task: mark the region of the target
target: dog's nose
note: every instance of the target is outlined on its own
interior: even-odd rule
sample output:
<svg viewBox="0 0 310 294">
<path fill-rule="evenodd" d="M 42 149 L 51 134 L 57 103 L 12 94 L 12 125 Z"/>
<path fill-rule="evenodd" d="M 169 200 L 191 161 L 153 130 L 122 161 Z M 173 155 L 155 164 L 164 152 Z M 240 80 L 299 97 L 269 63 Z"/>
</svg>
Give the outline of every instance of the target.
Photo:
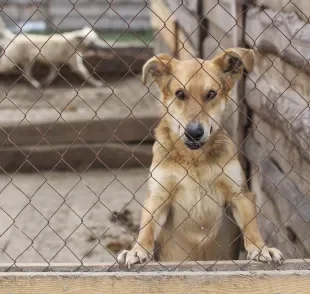
<svg viewBox="0 0 310 294">
<path fill-rule="evenodd" d="M 196 142 L 200 140 L 203 136 L 204 134 L 204 130 L 201 124 L 193 122 L 188 125 L 185 130 L 185 136 L 187 139 L 188 140 L 192 142 Z"/>
</svg>

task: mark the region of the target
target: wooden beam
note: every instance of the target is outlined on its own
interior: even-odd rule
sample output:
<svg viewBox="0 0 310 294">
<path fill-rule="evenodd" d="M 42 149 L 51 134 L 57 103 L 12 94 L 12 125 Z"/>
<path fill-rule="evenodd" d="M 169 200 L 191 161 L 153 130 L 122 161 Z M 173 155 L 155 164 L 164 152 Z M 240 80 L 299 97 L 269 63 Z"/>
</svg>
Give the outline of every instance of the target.
<svg viewBox="0 0 310 294">
<path fill-rule="evenodd" d="M 249 107 L 268 123 L 274 127 L 282 131 L 285 136 L 296 146 L 297 146 L 302 154 L 310 161 L 310 153 L 308 148 L 310 141 L 310 131 L 309 126 L 310 110 L 306 106 L 295 102 L 296 100 L 301 99 L 299 94 L 292 89 L 288 89 L 281 92 L 281 89 L 277 90 L 271 85 L 269 80 L 264 76 L 259 77 L 255 72 L 250 74 L 250 79 L 247 79 L 246 84 L 246 100 Z M 254 85 L 253 81 L 256 81 Z"/>
<path fill-rule="evenodd" d="M 200 21 L 199 14 L 197 10 L 198 6 L 198 2 L 202 0 L 181 1 L 169 0 L 164 0 L 164 2 L 169 11 L 170 15 L 174 16 L 177 23 L 179 31 L 178 34 L 179 40 L 183 43 L 182 46 L 186 47 L 188 46 L 194 50 L 192 53 L 197 57 L 199 53 L 199 44 L 201 43 L 200 36 Z"/>
<path fill-rule="evenodd" d="M 301 271 L 297 273 L 292 271 L 280 272 L 265 271 L 267 272 L 191 272 L 139 273 L 140 274 L 133 273 L 0 273 L 0 291 L 2 294 L 13 293 L 72 293 L 76 294 L 83 293 L 120 293 L 124 294 L 129 293 L 176 293 L 180 294 L 201 293 L 279 293 L 283 294 L 294 293 L 309 293 L 310 285 L 310 271 Z"/>
<path fill-rule="evenodd" d="M 308 22 L 308 18 L 310 15 L 310 2 L 306 0 L 289 1 L 285 0 L 269 1 L 271 0 L 255 0 L 255 2 L 251 0 L 245 0 L 247 1 L 254 6 L 258 6 L 263 8 L 266 7 L 273 10 L 275 13 L 284 12 L 296 12 L 299 17 L 306 22 Z"/>
<path fill-rule="evenodd" d="M 207 261 L 194 261 L 179 263 L 181 262 L 150 262 L 146 264 L 139 264 L 133 265 L 131 269 L 120 266 L 116 263 L 53 263 L 49 264 L 43 263 L 18 263 L 14 264 L 8 263 L 0 263 L 0 273 L 7 272 L 78 272 L 133 272 L 145 273 L 154 272 L 199 272 L 204 271 L 212 272 L 255 271 L 270 271 L 274 270 L 281 271 L 293 271 L 310 270 L 310 259 L 289 259 L 281 264 L 271 263 L 272 264 L 246 260 L 229 260 Z"/>
<path fill-rule="evenodd" d="M 150 15 L 151 21 L 155 36 L 159 34 L 169 49 L 170 52 L 165 53 L 173 54 L 176 50 L 178 45 L 176 44 L 178 40 L 177 41 L 176 34 L 176 20 L 174 16 L 170 13 L 163 0 L 155 0 L 157 1 L 152 0 L 150 3 L 150 11 L 151 9 Z M 155 52 L 158 53 L 160 52 Z"/>
<path fill-rule="evenodd" d="M 310 59 L 309 43 L 308 41 L 310 37 L 310 27 L 302 20 L 298 16 L 295 12 L 278 12 L 268 9 L 263 10 L 258 7 L 252 7 L 247 11 L 246 18 L 245 40 L 250 47 L 255 47 L 266 53 L 270 53 L 279 54 L 281 58 L 290 63 L 301 68 L 304 67 L 309 72 L 308 60 Z M 270 4 L 273 1 L 269 1 Z"/>
<path fill-rule="evenodd" d="M 258 144 L 263 147 L 261 151 L 264 158 L 268 157 L 277 163 L 280 169 L 292 179 L 300 191 L 305 195 L 309 191 L 310 177 L 310 163 L 307 159 L 293 143 L 286 138 L 280 130 L 274 127 L 264 120 L 262 120 L 260 116 L 253 112 L 252 118 L 253 124 L 256 130 L 251 135 Z"/>
<path fill-rule="evenodd" d="M 192 58 L 197 55 L 197 51 L 188 40 L 188 36 L 186 35 L 184 31 L 177 23 L 177 15 L 173 13 L 167 6 L 165 0 L 154 0 L 150 2 L 151 17 L 151 21 L 155 36 L 157 33 L 168 47 L 170 52 L 159 52 L 162 53 L 175 54 L 177 51 L 179 59 L 188 59 Z M 198 26 L 198 20 L 197 22 L 197 28 Z"/>
<path fill-rule="evenodd" d="M 251 166 L 255 175 L 252 180 L 257 183 L 253 187 L 253 191 L 258 197 L 256 202 L 258 207 L 260 228 L 267 243 L 271 244 L 281 250 L 285 258 L 289 258 L 293 256 L 301 258 L 309 256 L 310 248 L 309 235 L 308 237 L 310 214 L 310 203 L 306 195 L 299 188 L 293 180 L 285 173 L 274 159 L 270 156 L 266 157 L 266 144 L 261 144 L 252 137 L 248 137 L 246 141 L 245 146 L 246 154 L 255 165 Z M 259 174 L 256 173 L 259 168 Z"/>
</svg>

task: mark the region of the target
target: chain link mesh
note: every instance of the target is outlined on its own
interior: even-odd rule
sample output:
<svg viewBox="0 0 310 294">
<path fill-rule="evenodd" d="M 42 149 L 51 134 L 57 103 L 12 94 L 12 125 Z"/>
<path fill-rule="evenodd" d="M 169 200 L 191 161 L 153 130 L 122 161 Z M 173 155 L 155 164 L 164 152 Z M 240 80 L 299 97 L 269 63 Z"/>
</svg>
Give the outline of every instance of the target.
<svg viewBox="0 0 310 294">
<path fill-rule="evenodd" d="M 143 85 L 141 78 L 142 64 L 157 53 L 168 53 L 182 59 L 208 59 L 230 47 L 240 46 L 255 49 L 256 59 L 254 72 L 246 75 L 229 97 L 229 107 L 223 122 L 212 120 L 215 125 L 226 127 L 245 171 L 248 184 L 256 195 L 256 207 L 260 230 L 267 245 L 283 250 L 284 259 L 299 258 L 306 264 L 309 257 L 309 180 L 307 167 L 309 163 L 309 122 L 308 65 L 307 40 L 308 18 L 306 1 L 275 1 L 271 4 L 266 1 L 145 1 L 141 0 L 18 1 L 1 1 L 1 16 L 6 24 L 0 27 L 0 44 L 3 49 L 0 61 L 1 83 L 0 122 L 2 151 L 0 185 L 0 261 L 6 264 L 5 271 L 23 271 L 22 263 L 43 263 L 43 270 L 49 270 L 54 263 L 73 263 L 77 271 L 89 263 L 108 262 L 107 271 L 116 270 L 116 257 L 121 250 L 131 248 L 137 241 L 142 209 L 152 214 L 144 205 L 148 180 L 152 177 L 161 188 L 171 193 L 149 173 L 152 143 L 156 140 L 154 129 L 167 114 L 177 119 L 162 102 L 155 84 Z M 202 228 L 206 235 L 189 251 L 173 238 L 173 234 L 162 227 L 179 250 L 183 250 L 187 256 L 172 267 L 156 260 L 161 270 L 174 271 L 190 258 L 194 251 L 207 239 L 222 253 L 207 266 L 200 260 L 192 260 L 198 268 L 208 270 L 221 259 L 231 259 L 231 251 L 236 258 L 244 259 L 244 248 L 238 249 L 242 241 L 242 233 L 236 233 L 224 248 Z M 228 212 L 232 204 L 222 205 L 188 171 L 194 163 L 186 166 L 178 163 L 186 172 L 175 185 L 174 190 L 188 177 L 198 185 L 202 197 L 189 209 L 179 202 L 173 203 L 187 215 L 174 229 L 174 233 L 188 220 L 201 227 L 191 214 L 204 199 L 209 198 L 213 205 L 223 210 L 223 217 L 218 218 L 209 231 L 226 217 L 232 220 Z M 79 46 L 95 30 L 105 47 L 100 49 L 89 46 L 82 50 Z M 79 31 L 85 24 L 90 28 L 80 40 L 78 45 L 72 43 L 69 31 Z M 165 107 L 165 113 L 155 112 L 155 104 Z M 221 166 L 211 158 L 214 164 L 223 171 L 230 161 Z M 53 64 L 51 57 L 62 59 L 60 64 Z M 51 75 L 46 84 L 41 83 L 42 77 Z M 250 261 L 241 267 L 235 263 L 242 270 L 248 270 Z M 142 272 L 149 261 L 135 269 Z M 59 50 L 65 42 L 68 53 Z M 210 186 L 219 178 L 220 174 L 211 179 Z M 72 64 L 74 58 L 83 64 Z M 34 42 L 39 35 L 40 42 Z M 156 142 L 164 148 L 162 142 Z M 9 29 L 14 32 L 5 33 Z"/>
</svg>

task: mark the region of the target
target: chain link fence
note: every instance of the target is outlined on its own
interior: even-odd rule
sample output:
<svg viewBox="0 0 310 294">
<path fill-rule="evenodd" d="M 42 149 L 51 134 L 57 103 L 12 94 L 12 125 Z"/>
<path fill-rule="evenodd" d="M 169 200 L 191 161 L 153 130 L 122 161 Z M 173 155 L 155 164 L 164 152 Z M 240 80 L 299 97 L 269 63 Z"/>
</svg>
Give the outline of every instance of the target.
<svg viewBox="0 0 310 294">
<path fill-rule="evenodd" d="M 117 257 L 122 250 L 131 250 L 136 243 L 139 232 L 150 224 L 160 232 L 161 244 L 153 251 L 142 257 L 143 264 L 134 269 L 142 272 L 154 258 L 157 263 L 156 270 L 175 270 L 187 261 L 204 270 L 215 267 L 220 259 L 247 259 L 243 234 L 253 223 L 253 218 L 243 224 L 241 232 L 232 213 L 233 202 L 221 201 L 215 184 L 225 174 L 233 183 L 227 193 L 237 184 L 235 172 L 226 172 L 237 155 L 245 174 L 246 182 L 256 199 L 246 197 L 247 208 L 256 210 L 254 216 L 266 245 L 280 249 L 285 259 L 299 258 L 307 268 L 310 251 L 309 234 L 309 115 L 308 62 L 310 57 L 308 47 L 310 6 L 307 1 L 194 1 L 144 0 L 1 1 L 0 45 L 3 49 L 0 61 L 1 85 L 0 122 L 1 131 L 0 186 L 0 259 L 5 271 L 24 271 L 23 263 L 40 263 L 44 272 L 57 263 L 71 263 L 76 271 L 90 263 L 107 262 L 106 271 L 118 270 Z M 220 144 L 213 153 L 188 151 L 192 159 L 184 164 L 185 153 L 175 156 L 180 144 L 185 148 L 183 140 L 192 138 L 175 112 L 183 98 L 174 98 L 168 104 L 162 99 L 156 83 L 163 72 L 154 65 L 149 69 L 156 80 L 145 84 L 142 80 L 142 65 L 161 52 L 182 60 L 191 59 L 208 78 L 209 83 L 219 85 L 212 95 L 222 95 L 223 87 L 242 65 L 244 73 L 228 96 L 222 121 L 207 114 L 204 105 L 186 124 L 192 123 L 197 117 L 211 117 L 217 135 L 224 128 L 236 150 L 224 164 L 216 161 L 227 156 Z M 184 171 L 170 191 L 159 180 L 153 165 L 161 165 L 157 155 L 161 147 L 166 150 L 165 160 L 172 156 L 175 162 L 170 172 L 177 174 L 181 167 Z M 236 60 L 236 53 L 224 54 L 222 64 L 229 56 L 225 79 L 221 84 L 213 72 L 207 72 L 201 60 L 213 58 L 233 47 L 246 47 Z M 168 121 L 172 118 L 184 132 L 168 149 L 162 135 L 153 131 Z M 158 185 L 170 195 L 157 207 L 151 209 L 144 203 L 151 185 Z M 188 96 L 187 111 L 199 100 L 188 87 L 198 73 L 180 82 L 181 67 L 168 88 L 179 82 Z M 206 184 L 201 182 L 197 162 L 207 157 L 213 169 L 221 169 Z M 171 201 L 169 213 L 182 215 L 179 222 L 169 225 L 155 214 L 167 200 Z M 195 200 L 176 198 L 188 184 Z M 252 72 L 245 61 L 252 48 L 256 54 Z M 235 263 L 242 270 L 250 269 L 250 261 L 241 266 Z M 140 226 L 142 210 L 148 221 Z M 211 223 L 206 222 L 205 216 L 215 214 Z M 209 246 L 209 253 L 201 254 L 204 245 Z M 190 245 L 183 246 L 179 240 L 190 240 Z M 162 251 L 168 243 L 171 253 Z M 212 260 L 211 266 L 204 264 L 203 260 Z M 179 259 L 173 254 L 181 251 Z M 173 260 L 173 266 L 164 263 Z M 153 154 L 155 159 L 150 173 Z M 170 65 L 162 59 L 168 69 Z"/>
</svg>

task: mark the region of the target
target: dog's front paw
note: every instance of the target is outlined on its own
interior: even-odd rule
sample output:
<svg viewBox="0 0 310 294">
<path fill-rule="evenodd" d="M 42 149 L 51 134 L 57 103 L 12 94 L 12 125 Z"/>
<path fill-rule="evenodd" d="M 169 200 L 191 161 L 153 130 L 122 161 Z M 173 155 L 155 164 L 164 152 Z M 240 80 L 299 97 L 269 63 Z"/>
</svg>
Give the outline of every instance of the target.
<svg viewBox="0 0 310 294">
<path fill-rule="evenodd" d="M 253 245 L 254 246 L 249 246 L 251 247 L 247 249 L 248 254 L 247 257 L 248 260 L 254 260 L 264 262 L 274 262 L 281 263 L 283 259 L 283 255 L 280 250 L 279 250 L 275 248 L 269 248 L 266 246 L 265 246 L 261 249 Z"/>
<path fill-rule="evenodd" d="M 118 263 L 121 265 L 129 266 L 128 267 L 130 270 L 131 265 L 138 263 L 144 263 L 148 262 L 151 258 L 150 254 L 144 249 L 141 247 L 135 247 L 131 250 L 124 250 L 121 252 L 119 254 L 117 258 Z"/>
</svg>

